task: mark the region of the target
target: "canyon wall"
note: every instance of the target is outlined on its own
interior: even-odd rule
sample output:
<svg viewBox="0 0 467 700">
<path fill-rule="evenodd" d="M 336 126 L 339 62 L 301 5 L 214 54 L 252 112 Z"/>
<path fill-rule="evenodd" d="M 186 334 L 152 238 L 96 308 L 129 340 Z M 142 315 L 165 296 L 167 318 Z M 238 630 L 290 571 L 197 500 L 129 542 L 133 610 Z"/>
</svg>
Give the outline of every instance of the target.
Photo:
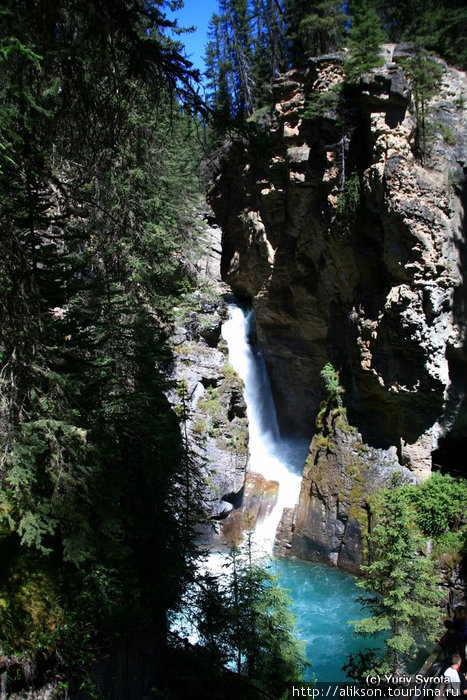
<svg viewBox="0 0 467 700">
<path fill-rule="evenodd" d="M 370 510 L 367 501 L 368 496 L 389 485 L 396 470 L 402 483 L 413 483 L 416 477 L 406 468 L 399 464 L 395 447 L 386 450 L 370 447 L 363 442 L 361 434 L 348 423 L 345 409 L 337 408 L 326 413 L 320 421 L 320 428 L 313 438 L 304 469 L 298 506 L 290 512 L 285 512 L 277 532 L 275 547 L 275 554 L 279 556 L 294 556 L 303 559 L 331 564 L 357 574 L 362 561 L 367 536 L 371 529 Z"/>
<path fill-rule="evenodd" d="M 466 76 L 440 62 L 441 82 L 427 109 L 424 161 L 414 155 L 415 138 L 421 133 L 413 113 L 410 87 L 401 65 L 408 56 L 403 46 L 385 46 L 386 64 L 365 75 L 347 100 L 345 125 L 334 103 L 329 106 L 319 96 L 331 94 L 343 76 L 343 58 L 338 55 L 310 59 L 306 69 L 291 71 L 274 82 L 274 112 L 260 116 L 248 135 L 233 138 L 219 151 L 217 176 L 209 197 L 222 233 L 222 275 L 238 295 L 253 301 L 259 335 L 264 351 L 283 429 L 311 436 L 323 391 L 318 372 L 328 360 L 339 370 L 350 421 L 361 431 L 364 441 L 377 449 L 395 447 L 400 461 L 422 477 L 431 471 L 433 452 L 440 446 L 462 445 L 465 438 L 466 334 L 465 240 L 462 203 L 466 157 L 465 110 Z"/>
<path fill-rule="evenodd" d="M 441 76 L 436 92 L 424 106 L 424 124 L 416 110 L 405 68 L 411 55 L 409 46 L 386 45 L 384 65 L 365 74 L 353 89 L 342 89 L 344 56 L 336 55 L 310 59 L 306 68 L 282 75 L 274 84 L 275 105 L 271 113 L 259 113 L 246 132 L 227 140 L 217 153 L 216 175 L 208 198 L 222 231 L 222 276 L 236 294 L 252 303 L 283 431 L 315 437 L 311 445 L 297 510 L 285 513 L 278 533 L 276 552 L 332 563 L 356 572 L 362 559 L 362 529 L 366 527 L 365 496 L 385 484 L 392 469 L 400 469 L 408 480 L 428 477 L 434 464 L 455 473 L 465 473 L 463 454 L 467 444 L 466 253 L 464 211 L 467 149 L 465 97 L 467 93 L 466 75 L 433 58 Z M 325 394 L 319 371 L 330 361 L 340 374 L 347 432 L 329 415 L 327 425 L 316 429 L 315 421 Z"/>
<path fill-rule="evenodd" d="M 174 323 L 171 336 L 173 359 L 170 374 L 173 386 L 168 395 L 169 400 L 182 421 L 182 437 L 186 442 L 189 454 L 187 488 L 192 497 L 199 495 L 206 517 L 204 523 L 197 525 L 198 544 L 208 547 L 221 548 L 239 540 L 245 527 L 253 527 L 266 516 L 277 500 L 278 483 L 268 481 L 261 475 L 246 471 L 248 452 L 248 421 L 243 382 L 228 361 L 227 345 L 221 334 L 222 323 L 228 318 L 228 303 L 233 301 L 232 292 L 220 279 L 221 233 L 217 226 L 202 225 L 200 229 L 204 252 L 199 260 L 191 262 L 190 277 L 196 281 L 196 290 L 186 294 L 174 310 Z"/>
</svg>

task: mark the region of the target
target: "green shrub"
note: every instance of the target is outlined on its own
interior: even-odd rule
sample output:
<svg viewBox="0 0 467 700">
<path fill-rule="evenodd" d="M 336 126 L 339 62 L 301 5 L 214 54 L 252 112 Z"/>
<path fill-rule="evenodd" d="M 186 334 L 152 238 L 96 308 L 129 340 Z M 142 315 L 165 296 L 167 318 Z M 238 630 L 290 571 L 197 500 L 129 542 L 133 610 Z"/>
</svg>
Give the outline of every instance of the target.
<svg viewBox="0 0 467 700">
<path fill-rule="evenodd" d="M 333 113 L 337 111 L 341 97 L 342 83 L 337 83 L 328 90 L 320 92 L 321 91 L 313 91 L 309 96 L 302 116 L 307 119 L 316 119 L 326 117 L 329 113 Z"/>
<path fill-rule="evenodd" d="M 456 525 L 465 511 L 465 505 L 467 501 L 467 482 L 459 481 L 448 475 L 443 475 L 439 473 L 435 473 L 415 491 L 414 500 L 417 510 L 417 524 L 425 535 L 436 537 L 444 533 L 447 529 Z"/>
<path fill-rule="evenodd" d="M 337 199 L 337 207 L 338 213 L 349 219 L 353 218 L 360 202 L 361 190 L 360 180 L 357 172 L 355 169 L 347 179 Z"/>
<path fill-rule="evenodd" d="M 334 401 L 340 401 L 340 396 L 343 392 L 343 388 L 341 386 L 339 382 L 339 376 L 337 371 L 330 362 L 326 364 L 321 371 L 320 375 L 323 380 L 326 390 L 330 399 Z"/>
<path fill-rule="evenodd" d="M 462 557 L 466 554 L 467 548 L 467 526 L 458 530 L 448 531 L 443 533 L 437 538 L 432 551 L 434 556 L 439 559 L 443 564 L 453 566 L 461 561 Z"/>
</svg>

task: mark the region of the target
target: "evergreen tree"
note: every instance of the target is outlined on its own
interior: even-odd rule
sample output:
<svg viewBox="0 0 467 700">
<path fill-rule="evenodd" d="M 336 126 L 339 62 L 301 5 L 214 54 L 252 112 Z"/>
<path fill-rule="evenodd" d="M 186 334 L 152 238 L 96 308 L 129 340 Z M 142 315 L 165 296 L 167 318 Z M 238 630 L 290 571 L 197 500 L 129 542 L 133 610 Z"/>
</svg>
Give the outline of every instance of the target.
<svg viewBox="0 0 467 700">
<path fill-rule="evenodd" d="M 251 14 L 246 0 L 219 0 L 219 15 L 214 15 L 210 23 L 210 40 L 207 47 L 206 61 L 208 69 L 207 74 L 210 79 L 211 97 L 211 104 L 219 109 L 221 115 L 228 114 L 231 118 L 248 116 L 254 109 L 252 89 L 252 41 L 250 33 Z"/>
<path fill-rule="evenodd" d="M 253 0 L 252 17 L 255 30 L 253 49 L 254 58 L 253 63 L 253 79 L 255 104 L 259 107 L 269 104 L 271 100 L 271 87 L 273 79 L 280 73 L 286 70 L 287 66 L 286 58 L 285 25 L 282 11 L 278 2 L 274 0 Z"/>
<path fill-rule="evenodd" d="M 205 60 L 207 68 L 206 72 L 208 93 L 208 99 L 210 104 L 221 124 L 225 123 L 233 115 L 233 108 L 231 102 L 231 94 L 230 77 L 232 69 L 227 52 L 227 48 L 222 33 L 222 20 L 218 15 L 214 14 L 209 22 L 208 33 L 209 40 L 206 47 Z"/>
<path fill-rule="evenodd" d="M 33 651 L 72 662 L 86 650 L 87 659 L 118 637 L 148 626 L 163 638 L 167 608 L 176 605 L 193 569 L 193 523 L 182 519 L 186 470 L 179 423 L 167 402 L 165 369 L 170 359 L 165 329 L 183 278 L 182 251 L 187 247 L 198 201 L 196 125 L 187 111 L 195 96 L 189 64 L 163 32 L 172 25 L 163 15 L 163 6 L 137 2 L 33 2 L 8 3 L 3 12 L 0 91 L 2 98 L 0 213 L 3 258 L 0 270 L 1 372 L 0 545 L 4 563 L 0 594 L 5 603 L 0 632 L 4 651 L 19 654 Z"/>
<path fill-rule="evenodd" d="M 252 70 L 252 42 L 250 30 L 251 26 L 251 15 L 247 0 L 220 0 L 229 25 L 232 61 L 234 69 L 234 90 L 236 97 L 237 112 L 236 116 L 250 116 L 254 110 Z"/>
<path fill-rule="evenodd" d="M 417 523 L 420 529 L 426 536 L 435 537 L 442 535 L 450 529 L 458 531 L 465 516 L 464 504 L 467 499 L 467 482 L 463 480 L 458 480 L 448 475 L 443 475 L 438 472 L 433 472 L 429 478 L 421 483 L 414 493 L 414 500 L 417 512 Z"/>
<path fill-rule="evenodd" d="M 415 115 L 415 153 L 423 164 L 426 160 L 428 153 L 427 135 L 428 125 L 429 101 L 435 93 L 441 80 L 442 68 L 423 46 L 421 42 L 417 42 L 414 47 L 413 57 L 404 60 L 403 66 L 412 90 L 412 99 Z"/>
<path fill-rule="evenodd" d="M 299 36 L 299 27 L 307 13 L 308 2 L 305 0 L 284 0 L 284 15 L 287 31 L 287 51 L 290 63 L 297 66 L 302 65 L 306 59 L 305 50 Z"/>
<path fill-rule="evenodd" d="M 202 643 L 220 652 L 222 663 L 232 665 L 241 679 L 276 696 L 282 696 L 289 682 L 300 678 L 305 662 L 303 646 L 295 637 L 294 620 L 289 611 L 290 602 L 274 576 L 269 573 L 263 561 L 258 560 L 253 552 L 252 533 L 247 532 L 245 541 L 238 546 L 233 546 L 230 550 L 224 572 L 217 580 L 210 575 L 207 580 L 208 585 L 203 586 L 200 604 L 200 629 Z"/>
<path fill-rule="evenodd" d="M 285 0 L 285 16 L 288 30 L 290 58 L 294 65 L 302 65 L 309 56 L 321 55 L 338 50 L 342 45 L 344 37 L 345 25 L 345 16 L 342 4 L 336 0 L 314 0 L 310 2 L 306 0 Z"/>
<path fill-rule="evenodd" d="M 409 490 L 400 487 L 399 479 L 394 476 L 392 487 L 378 493 L 370 502 L 372 519 L 375 523 L 369 538 L 369 553 L 370 563 L 362 568 L 365 577 L 359 584 L 374 595 L 363 597 L 363 601 L 373 616 L 354 623 L 357 634 L 368 635 L 387 632 L 386 654 L 378 670 L 398 675 L 405 670 L 406 661 L 415 651 L 419 642 L 418 635 L 434 638 L 440 619 L 439 603 L 442 595 L 438 587 L 439 583 L 434 564 L 423 552 L 423 541 L 417 529 Z"/>
<path fill-rule="evenodd" d="M 352 0 L 348 5 L 351 23 L 348 35 L 348 45 L 350 56 L 345 64 L 346 79 L 354 83 L 362 73 L 383 63 L 383 59 L 380 53 L 384 35 L 379 18 L 374 7 L 372 0 Z"/>
<path fill-rule="evenodd" d="M 344 36 L 345 22 L 345 17 L 341 3 L 331 0 L 323 0 L 318 2 L 308 3 L 307 10 L 313 10 L 307 13 L 301 21 L 298 28 L 298 36 L 302 44 L 305 56 L 323 55 L 338 50 L 342 45 Z"/>
<path fill-rule="evenodd" d="M 437 52 L 451 64 L 463 70 L 467 70 L 467 48 L 465 38 L 467 34 L 467 6 L 460 0 L 445 0 L 438 2 L 431 1 L 424 4 L 423 11 L 422 37 L 425 37 L 425 44 L 427 49 Z"/>
<path fill-rule="evenodd" d="M 219 118 L 244 119 L 270 100 L 272 79 L 286 66 L 285 57 L 285 26 L 279 4 L 273 0 L 219 0 L 219 14 L 214 14 L 209 25 L 209 41 L 206 48 L 206 61 L 210 104 Z"/>
<path fill-rule="evenodd" d="M 465 41 L 465 37 L 467 29 L 467 9 L 463 0 L 415 0 L 409 3 L 398 0 L 380 0 L 378 7 L 388 39 L 393 42 L 408 41 L 416 41 L 426 49 L 438 53 L 453 65 L 465 70 L 467 63 L 467 51 Z"/>
<path fill-rule="evenodd" d="M 394 42 L 404 41 L 408 38 L 413 39 L 417 36 L 417 31 L 423 16 L 426 3 L 422 0 L 413 0 L 413 2 L 408 3 L 401 0 L 377 0 L 376 5 L 376 9 L 379 15 L 382 19 L 382 24 L 389 41 Z"/>
</svg>

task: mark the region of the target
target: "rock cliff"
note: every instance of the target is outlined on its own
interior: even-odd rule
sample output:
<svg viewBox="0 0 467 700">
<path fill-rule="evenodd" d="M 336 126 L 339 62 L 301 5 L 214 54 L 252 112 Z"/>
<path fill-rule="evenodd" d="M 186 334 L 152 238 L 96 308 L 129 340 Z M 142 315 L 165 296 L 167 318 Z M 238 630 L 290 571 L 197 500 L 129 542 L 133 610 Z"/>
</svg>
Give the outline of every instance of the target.
<svg viewBox="0 0 467 700">
<path fill-rule="evenodd" d="M 408 480 L 427 477 L 434 465 L 462 472 L 467 438 L 466 253 L 464 221 L 466 153 L 466 75 L 433 58 L 433 71 L 440 75 L 436 92 L 424 104 L 424 123 L 420 119 L 420 104 L 412 98 L 407 59 L 411 57 L 409 46 L 385 46 L 385 65 L 362 76 L 357 87 L 344 86 L 342 55 L 310 59 L 306 69 L 294 70 L 276 80 L 274 87 L 275 106 L 270 114 L 260 114 L 247 133 L 233 138 L 219 149 L 217 175 L 208 197 L 222 231 L 222 275 L 237 295 L 252 301 L 282 429 L 312 437 L 323 393 L 320 371 L 328 361 L 337 368 L 344 390 L 345 420 L 330 415 L 314 436 L 305 468 L 298 508 L 285 512 L 276 538 L 276 552 L 334 564 L 356 572 L 362 560 L 366 524 L 365 495 L 384 485 L 392 469 L 402 470 Z"/>
<path fill-rule="evenodd" d="M 207 515 L 211 518 L 211 526 L 203 527 L 199 539 L 207 544 L 220 537 L 220 522 L 240 501 L 245 478 L 248 438 L 248 424 L 241 380 L 228 364 L 225 344 L 221 336 L 221 326 L 227 312 L 223 296 L 230 291 L 220 280 L 220 229 L 206 226 L 203 230 L 205 253 L 201 259 L 191 263 L 190 277 L 197 282 L 197 289 L 186 294 L 179 306 L 174 309 L 175 322 L 171 338 L 173 357 L 171 376 L 173 387 L 168 397 L 175 410 L 182 418 L 182 429 L 191 455 L 202 477 L 190 486 L 201 493 Z"/>
<path fill-rule="evenodd" d="M 275 553 L 279 556 L 295 556 L 299 558 L 331 564 L 354 573 L 358 573 L 370 528 L 367 496 L 388 485 L 394 471 L 398 471 L 404 483 L 413 483 L 416 479 L 412 472 L 399 464 L 395 447 L 385 450 L 370 447 L 363 442 L 361 434 L 348 423 L 345 409 L 337 408 L 326 413 L 319 432 L 313 437 L 303 473 L 299 503 L 295 509 L 284 513 L 276 538 Z"/>
<path fill-rule="evenodd" d="M 248 422 L 243 391 L 243 383 L 228 362 L 226 345 L 221 335 L 221 324 L 227 317 L 226 301 L 232 293 L 220 278 L 220 257 L 221 253 L 220 230 L 215 226 L 206 226 L 204 230 L 204 255 L 194 263 L 189 275 L 198 282 L 196 291 L 188 293 L 174 311 L 175 321 L 171 337 L 173 360 L 170 375 L 174 385 L 168 397 L 175 410 L 182 419 L 182 433 L 188 444 L 190 455 L 197 469 L 190 470 L 192 474 L 191 491 L 200 493 L 209 522 L 199 528 L 199 544 L 220 547 L 239 540 L 242 530 L 265 518 L 277 499 L 278 482 L 269 482 L 260 475 L 246 472 L 248 449 Z"/>
<path fill-rule="evenodd" d="M 466 251 L 463 224 L 464 173 L 466 164 L 465 99 L 467 92 L 466 76 L 437 60 L 441 73 L 439 88 L 426 107 L 425 150 L 422 159 L 413 155 L 421 126 L 414 113 L 410 85 L 402 67 L 407 55 L 407 46 L 385 46 L 386 64 L 362 77 L 354 92 L 342 90 L 343 58 L 338 55 L 310 59 L 306 69 L 291 71 L 274 82 L 274 112 L 260 117 L 247 136 L 236 137 L 220 150 L 218 173 L 209 197 L 222 232 L 222 275 L 238 295 L 252 300 L 281 423 L 284 430 L 311 435 L 323 393 L 318 374 L 328 360 L 340 371 L 350 423 L 359 427 L 363 441 L 377 450 L 395 448 L 398 459 L 418 476 L 427 476 L 434 460 L 461 469 L 451 458 L 465 441 L 466 331 Z"/>
</svg>

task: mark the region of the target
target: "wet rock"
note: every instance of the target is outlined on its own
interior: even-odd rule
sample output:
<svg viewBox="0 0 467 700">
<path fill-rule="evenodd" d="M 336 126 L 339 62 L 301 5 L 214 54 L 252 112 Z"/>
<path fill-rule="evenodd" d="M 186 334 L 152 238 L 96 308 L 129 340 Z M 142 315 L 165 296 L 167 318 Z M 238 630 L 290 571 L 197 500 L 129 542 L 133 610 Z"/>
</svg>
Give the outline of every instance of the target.
<svg viewBox="0 0 467 700">
<path fill-rule="evenodd" d="M 248 529 L 253 529 L 269 515 L 277 502 L 279 485 L 278 481 L 269 481 L 262 475 L 252 472 L 246 473 L 240 508 L 232 511 L 229 515 L 223 522 L 221 528 L 223 537 L 225 541 L 234 543 L 240 540 L 244 531 Z"/>
<path fill-rule="evenodd" d="M 290 554 L 292 538 L 295 528 L 295 524 L 296 508 L 284 508 L 281 519 L 277 528 L 273 552 L 276 557 L 284 557 Z"/>
</svg>

